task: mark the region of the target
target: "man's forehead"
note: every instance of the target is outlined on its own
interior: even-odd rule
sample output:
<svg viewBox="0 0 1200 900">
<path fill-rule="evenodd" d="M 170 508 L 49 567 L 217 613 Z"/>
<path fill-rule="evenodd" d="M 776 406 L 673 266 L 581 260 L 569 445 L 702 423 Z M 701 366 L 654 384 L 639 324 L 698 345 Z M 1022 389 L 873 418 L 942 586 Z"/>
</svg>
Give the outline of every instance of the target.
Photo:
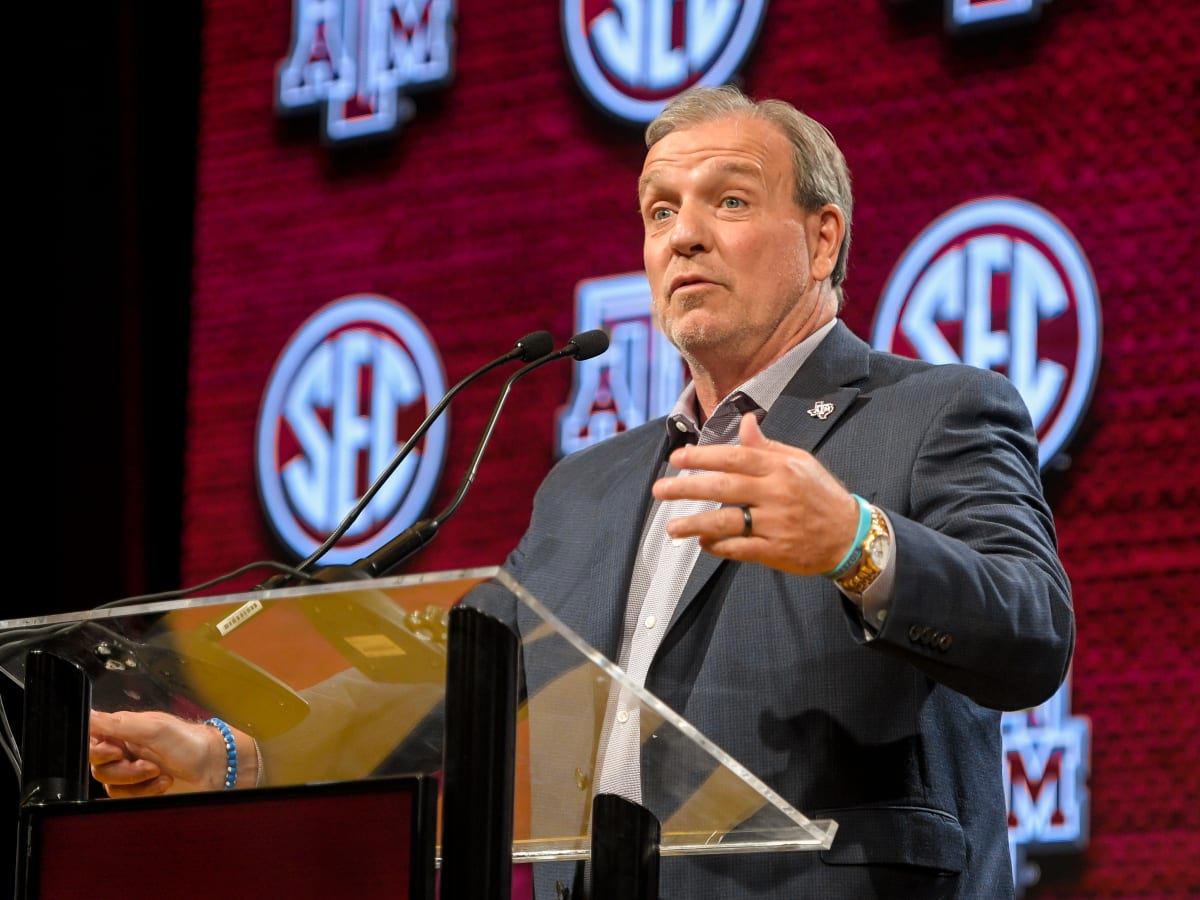
<svg viewBox="0 0 1200 900">
<path fill-rule="evenodd" d="M 765 182 L 775 177 L 788 177 L 791 172 L 790 146 L 784 134 L 773 123 L 751 117 L 726 117 L 678 129 L 669 133 L 651 147 L 647 153 L 638 185 L 639 195 L 659 181 L 680 173 L 702 169 L 717 174 L 751 177 Z"/>
<path fill-rule="evenodd" d="M 639 181 L 639 194 L 656 183 L 669 178 L 672 170 L 677 168 L 692 169 L 704 166 L 714 174 L 746 177 L 766 182 L 765 166 L 760 162 L 736 156 L 725 156 L 720 149 L 715 148 L 710 152 L 696 155 L 690 158 L 669 159 L 653 161 L 648 160 Z"/>
</svg>

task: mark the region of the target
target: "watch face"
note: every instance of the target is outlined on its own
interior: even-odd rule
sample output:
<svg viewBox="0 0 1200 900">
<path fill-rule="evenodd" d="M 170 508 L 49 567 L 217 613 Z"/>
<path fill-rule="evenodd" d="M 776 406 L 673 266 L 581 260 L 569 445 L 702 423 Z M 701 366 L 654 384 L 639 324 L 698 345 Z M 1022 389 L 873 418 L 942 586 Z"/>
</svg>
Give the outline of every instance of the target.
<svg viewBox="0 0 1200 900">
<path fill-rule="evenodd" d="M 890 538 L 885 534 L 880 534 L 871 544 L 868 553 L 875 566 L 882 569 L 887 563 L 890 553 Z"/>
</svg>

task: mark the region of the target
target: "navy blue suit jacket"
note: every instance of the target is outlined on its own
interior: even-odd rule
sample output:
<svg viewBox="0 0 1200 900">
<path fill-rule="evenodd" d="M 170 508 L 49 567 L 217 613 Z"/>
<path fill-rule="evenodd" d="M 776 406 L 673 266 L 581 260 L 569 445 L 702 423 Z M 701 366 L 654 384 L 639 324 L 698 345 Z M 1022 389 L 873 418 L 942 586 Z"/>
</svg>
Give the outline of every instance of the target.
<svg viewBox="0 0 1200 900">
<path fill-rule="evenodd" d="M 935 366 L 871 350 L 840 322 L 786 387 L 761 424 L 767 436 L 810 451 L 851 490 L 887 511 L 896 533 L 895 585 L 885 625 L 869 641 L 857 609 L 826 578 L 797 576 L 701 554 L 646 678 L 646 687 L 810 818 L 833 818 L 840 825 L 830 851 L 662 859 L 660 884 L 663 900 L 703 898 L 1005 898 L 1013 894 L 1001 773 L 1000 711 L 1032 706 L 1051 696 L 1065 677 L 1073 646 L 1074 622 L 1068 582 L 1057 556 L 1053 521 L 1041 490 L 1036 442 L 1026 408 L 1006 378 L 966 366 Z M 668 444 L 665 425 L 660 419 L 571 455 L 556 465 L 537 493 L 529 529 L 504 566 L 571 628 L 612 660 L 618 656 L 627 590 L 654 482 Z M 572 883 L 561 870 L 537 877 L 538 897 L 555 897 L 554 883 Z M 824 421 L 807 413 L 820 400 L 835 407 Z M 472 601 L 489 605 L 487 586 Z"/>
</svg>

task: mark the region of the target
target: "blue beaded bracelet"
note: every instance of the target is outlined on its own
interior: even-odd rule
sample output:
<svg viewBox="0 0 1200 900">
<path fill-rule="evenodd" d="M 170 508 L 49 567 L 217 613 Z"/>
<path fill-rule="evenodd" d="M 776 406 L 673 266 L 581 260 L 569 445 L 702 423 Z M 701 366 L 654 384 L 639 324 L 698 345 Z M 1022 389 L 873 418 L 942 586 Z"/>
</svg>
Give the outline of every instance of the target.
<svg viewBox="0 0 1200 900">
<path fill-rule="evenodd" d="M 206 720 L 204 724 L 214 727 L 221 733 L 226 749 L 226 759 L 227 763 L 225 771 L 224 790 L 234 789 L 237 780 L 238 764 L 236 742 L 233 734 L 227 723 L 215 716 Z"/>
<path fill-rule="evenodd" d="M 869 532 L 872 520 L 871 507 L 860 495 L 852 494 L 859 507 L 859 518 L 857 532 L 850 548 L 839 564 L 821 575 L 835 580 L 847 574 L 859 561 L 862 551 L 862 544 Z"/>
</svg>

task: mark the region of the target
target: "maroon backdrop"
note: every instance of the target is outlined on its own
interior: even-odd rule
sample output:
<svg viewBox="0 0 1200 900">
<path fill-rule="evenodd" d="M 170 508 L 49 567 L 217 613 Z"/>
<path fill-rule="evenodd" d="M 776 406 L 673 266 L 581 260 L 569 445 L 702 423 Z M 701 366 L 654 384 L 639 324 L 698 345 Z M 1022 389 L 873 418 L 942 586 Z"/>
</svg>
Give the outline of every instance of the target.
<svg viewBox="0 0 1200 900">
<path fill-rule="evenodd" d="M 1079 613 L 1072 711 L 1092 720 L 1090 846 L 1081 856 L 1047 872 L 1035 897 L 1184 897 L 1200 889 L 1200 799 L 1191 746 L 1199 725 L 1200 666 L 1192 661 L 1193 586 L 1200 577 L 1200 471 L 1188 449 L 1200 420 L 1200 315 L 1191 290 L 1196 274 L 1196 50 L 1200 5 L 1159 0 L 1053 0 L 1036 23 L 967 38 L 944 31 L 940 2 L 776 0 L 742 76 L 749 93 L 785 97 L 827 125 L 844 149 L 855 180 L 857 205 L 845 319 L 864 338 L 891 267 L 922 228 L 949 208 L 984 195 L 1009 194 L 1045 206 L 1075 235 L 1093 267 L 1103 314 L 1102 366 L 1087 420 L 1068 449 L 1070 466 L 1045 476 Z M 211 0 L 205 4 L 182 582 L 196 584 L 255 559 L 284 559 L 259 509 L 252 471 L 257 406 L 276 356 L 299 324 L 320 306 L 349 293 L 381 293 L 404 303 L 424 322 L 442 354 L 450 384 L 500 352 L 519 335 L 543 327 L 562 339 L 574 331 L 573 296 L 578 281 L 642 268 L 634 186 L 643 152 L 639 129 L 616 124 L 592 107 L 576 85 L 564 55 L 557 3 L 460 0 L 453 84 L 417 98 L 417 116 L 395 140 L 347 151 L 321 146 L 316 117 L 283 123 L 273 114 L 274 68 L 289 49 L 291 2 Z M 477 481 L 454 522 L 406 568 L 427 571 L 499 563 L 525 526 L 533 491 L 553 461 L 553 413 L 567 399 L 570 373 L 565 365 L 528 378 L 501 423 Z M 492 403 L 490 388 L 467 393 L 451 410 L 451 451 L 433 508 L 452 497 Z"/>
</svg>

